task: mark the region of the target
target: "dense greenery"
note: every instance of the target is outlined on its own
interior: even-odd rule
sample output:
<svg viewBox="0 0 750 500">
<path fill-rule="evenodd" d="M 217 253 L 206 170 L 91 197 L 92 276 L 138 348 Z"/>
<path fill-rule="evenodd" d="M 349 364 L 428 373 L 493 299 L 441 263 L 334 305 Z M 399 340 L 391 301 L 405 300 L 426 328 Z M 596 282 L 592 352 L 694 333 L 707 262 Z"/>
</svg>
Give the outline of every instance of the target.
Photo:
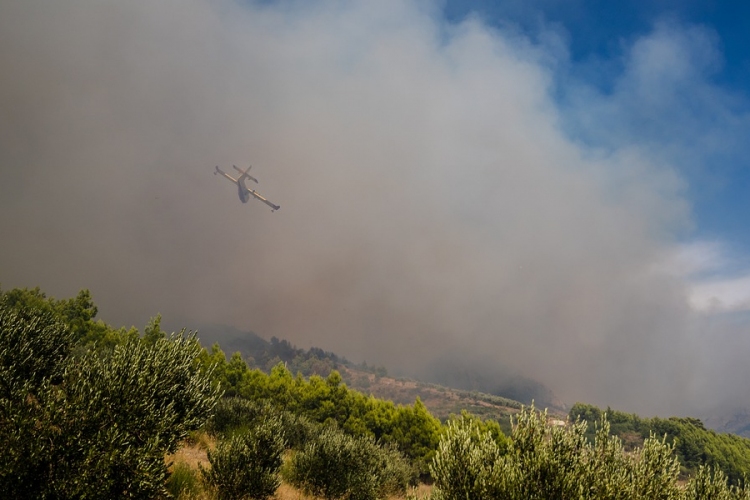
<svg viewBox="0 0 750 500">
<path fill-rule="evenodd" d="M 474 421 L 465 419 L 450 422 L 431 467 L 435 483 L 432 498 L 437 500 L 492 499 L 515 500 L 541 499 L 614 500 L 669 500 L 750 499 L 750 488 L 729 487 L 723 473 L 701 468 L 683 488 L 679 484 L 679 463 L 673 452 L 673 447 L 662 438 L 649 436 L 640 447 L 626 453 L 619 438 L 611 435 L 607 419 L 601 419 L 590 442 L 586 437 L 588 425 L 584 420 L 565 427 L 553 426 L 548 423 L 546 412 L 538 412 L 531 406 L 518 414 L 509 442 L 499 444 L 489 432 L 481 430 Z"/>
<path fill-rule="evenodd" d="M 173 452 L 187 433 L 203 425 L 220 395 L 218 387 L 212 384 L 208 373 L 201 372 L 195 361 L 202 348 L 193 337 L 157 335 L 158 319 L 150 325 L 151 334 L 142 338 L 135 332 L 114 331 L 92 320 L 95 310 L 86 291 L 71 301 L 53 301 L 37 290 L 12 290 L 0 296 L 0 436 L 4 449 L 0 457 L 0 497 L 7 498 L 151 498 L 163 495 L 167 469 L 164 459 L 165 452 Z M 94 337 L 104 342 L 95 344 Z"/>
<path fill-rule="evenodd" d="M 325 423 L 313 422 L 303 416 L 279 409 L 266 401 L 252 401 L 235 397 L 223 399 L 217 406 L 215 414 L 206 428 L 220 439 L 217 452 L 236 457 L 223 460 L 234 465 L 223 469 L 219 474 L 226 483 L 239 484 L 242 474 L 239 470 L 243 459 L 236 458 L 245 448 L 258 448 L 257 428 L 268 427 L 269 420 L 277 423 L 278 428 L 274 434 L 278 436 L 284 435 L 291 457 L 285 474 L 287 481 L 305 491 L 328 498 L 381 498 L 382 495 L 404 493 L 408 482 L 414 477 L 414 470 L 409 463 L 393 445 L 381 445 L 368 435 L 352 436 L 339 429 L 335 421 L 330 420 Z M 247 477 L 244 486 L 235 491 L 252 492 L 247 485 L 253 478 Z M 273 449 L 268 443 L 260 442 L 262 448 Z M 226 490 L 221 497 L 233 497 Z M 255 477 L 263 476 L 262 472 L 255 472 Z M 263 462 L 256 457 L 255 462 Z"/>
<path fill-rule="evenodd" d="M 369 436 L 384 444 L 393 444 L 410 459 L 414 461 L 423 472 L 427 472 L 427 465 L 435 452 L 441 431 L 441 423 L 431 415 L 422 402 L 417 399 L 412 406 L 397 406 L 391 402 L 369 397 L 347 388 L 337 371 L 333 371 L 326 379 L 314 375 L 307 379 L 299 375 L 295 376 L 282 364 L 276 365 L 269 375 L 258 369 L 250 369 L 237 352 L 227 361 L 218 345 L 213 345 L 210 354 L 207 350 L 200 359 L 204 367 L 213 369 L 214 376 L 227 393 L 248 400 L 265 403 L 279 410 L 284 410 L 319 423 L 334 423 L 345 432 L 353 436 Z"/>
<path fill-rule="evenodd" d="M 264 500 L 273 496 L 280 485 L 280 470 L 283 462 L 282 457 L 285 447 L 282 424 L 278 419 L 271 417 L 264 417 L 257 420 L 253 427 L 242 432 L 237 433 L 219 442 L 215 450 L 208 450 L 208 457 L 211 467 L 202 471 L 207 483 L 215 487 L 220 498 L 226 500 L 239 500 L 247 498 L 257 500 Z"/>
<path fill-rule="evenodd" d="M 720 470 L 728 477 L 731 483 L 736 484 L 750 471 L 750 440 L 731 434 L 721 434 L 705 428 L 700 420 L 693 418 L 641 418 L 634 414 L 629 414 L 609 409 L 603 410 L 591 405 L 577 403 L 571 409 L 569 416 L 572 421 L 579 419 L 591 423 L 598 422 L 605 413 L 611 426 L 611 432 L 621 438 L 625 443 L 627 448 L 638 446 L 650 435 L 666 436 L 667 442 L 672 445 L 682 467 L 683 475 L 693 474 L 700 466 L 707 465 Z M 587 436 L 591 439 L 592 435 L 590 430 Z"/>
<path fill-rule="evenodd" d="M 142 331 L 115 329 L 96 319 L 97 309 L 86 289 L 68 301 L 49 298 L 40 289 L 0 291 L 0 436 L 5 450 L 0 456 L 0 498 L 158 498 L 178 491 L 213 490 L 220 498 L 268 498 L 276 494 L 282 470 L 287 481 L 309 493 L 328 498 L 373 499 L 404 493 L 407 483 L 419 474 L 433 476 L 435 500 L 478 498 L 496 499 L 750 499 L 743 477 L 750 468 L 750 440 L 707 430 L 699 420 L 689 418 L 649 419 L 583 404 L 573 406 L 568 426 L 551 426 L 545 413 L 522 407 L 507 436 L 499 423 L 463 413 L 441 424 L 418 398 L 412 405 L 399 405 L 349 390 L 336 370 L 329 370 L 326 376 L 293 374 L 281 355 L 314 372 L 346 361 L 327 352 L 297 350 L 285 341 L 272 340 L 267 363 L 274 362 L 269 373 L 250 367 L 238 352 L 227 359 L 217 344 L 205 350 L 192 335 L 168 335 L 161 330 L 161 317 L 155 317 Z M 200 476 L 176 465 L 170 477 L 165 459 L 192 430 L 205 429 L 217 445 L 208 452 L 210 467 Z M 290 457 L 282 468 L 284 452 Z"/>
<path fill-rule="evenodd" d="M 292 457 L 288 474 L 289 482 L 309 494 L 328 499 L 373 500 L 395 494 L 404 494 L 411 475 L 410 467 L 398 451 L 390 447 L 381 447 L 369 436 L 352 437 L 331 426 L 324 426 L 321 432 L 308 441 L 303 448 Z"/>
</svg>

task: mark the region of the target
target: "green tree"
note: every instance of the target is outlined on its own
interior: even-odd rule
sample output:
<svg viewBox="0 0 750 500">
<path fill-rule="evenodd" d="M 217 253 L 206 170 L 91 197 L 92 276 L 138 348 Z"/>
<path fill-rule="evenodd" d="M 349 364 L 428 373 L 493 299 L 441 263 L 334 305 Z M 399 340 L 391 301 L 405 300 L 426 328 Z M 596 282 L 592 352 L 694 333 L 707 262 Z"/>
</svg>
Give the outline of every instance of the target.
<svg viewBox="0 0 750 500">
<path fill-rule="evenodd" d="M 539 412 L 532 408 L 524 408 L 517 416 L 506 452 L 502 451 L 488 431 L 480 431 L 477 424 L 470 420 L 452 421 L 442 438 L 431 468 L 435 482 L 434 497 L 441 500 L 488 499 L 521 500 L 533 499 L 580 500 L 682 500 L 684 491 L 677 484 L 679 466 L 672 447 L 663 440 L 651 436 L 644 442 L 644 446 L 631 453 L 625 452 L 618 437 L 609 435 L 610 427 L 604 416 L 592 442 L 586 439 L 586 422 L 581 421 L 562 427 L 548 425 L 546 412 Z"/>
<path fill-rule="evenodd" d="M 3 498 L 22 497 L 45 498 L 151 498 L 163 493 L 166 468 L 164 453 L 174 451 L 178 442 L 207 419 L 220 395 L 218 388 L 211 384 L 209 375 L 201 372 L 195 361 L 201 349 L 194 337 L 180 335 L 159 339 L 150 346 L 136 338 L 130 338 L 108 351 L 91 350 L 73 356 L 75 334 L 60 320 L 61 316 L 39 302 L 13 303 L 4 295 L 0 299 L 0 369 L 2 389 L 0 396 L 0 438 L 5 445 L 0 463 L 0 494 Z"/>
<path fill-rule="evenodd" d="M 418 397 L 413 406 L 399 407 L 396 412 L 393 424 L 393 430 L 391 438 L 405 455 L 416 461 L 421 473 L 427 473 L 429 462 L 434 455 L 438 445 L 442 428 L 440 421 L 431 415 Z"/>
<path fill-rule="evenodd" d="M 161 321 L 162 319 L 161 314 L 156 314 L 158 315 L 152 318 L 144 329 L 144 334 L 142 338 L 144 342 L 150 345 L 156 344 L 158 340 L 166 338 L 167 334 L 161 328 Z"/>
<path fill-rule="evenodd" d="M 333 426 L 326 426 L 319 434 L 309 441 L 304 448 L 292 457 L 288 481 L 307 493 L 328 499 L 371 500 L 383 498 L 393 494 L 404 494 L 412 471 L 399 452 L 392 448 L 382 448 L 370 437 L 365 436 L 353 437 L 345 434 Z"/>
<path fill-rule="evenodd" d="M 450 420 L 445 435 L 440 441 L 437 452 L 430 465 L 431 474 L 434 480 L 435 489 L 434 500 L 480 499 L 491 498 L 494 470 L 503 452 L 490 433 L 481 429 L 479 420 L 468 418 Z"/>
<path fill-rule="evenodd" d="M 676 417 L 644 419 L 634 415 L 608 409 L 603 411 L 594 406 L 576 403 L 571 410 L 570 415 L 571 420 L 581 419 L 593 424 L 600 419 L 600 415 L 605 414 L 611 425 L 611 433 L 620 437 L 623 441 L 624 448 L 628 451 L 643 447 L 645 441 L 651 435 L 666 436 L 665 443 L 674 447 L 674 451 L 682 467 L 681 474 L 683 478 L 697 471 L 700 466 L 706 465 L 720 469 L 727 477 L 730 484 L 736 485 L 741 483 L 745 474 L 750 468 L 750 440 L 731 434 L 721 434 L 706 428 L 700 420 L 693 418 L 680 418 Z M 589 440 L 593 439 L 593 426 L 590 426 L 586 436 Z"/>
<path fill-rule="evenodd" d="M 220 498 L 226 500 L 253 499 L 264 500 L 274 495 L 280 484 L 279 474 L 282 463 L 282 455 L 285 447 L 282 424 L 277 418 L 265 418 L 249 430 L 235 434 L 228 438 L 219 442 L 216 449 L 207 453 L 211 468 L 202 472 L 207 483 L 216 488 Z"/>
<path fill-rule="evenodd" d="M 65 369 L 66 361 L 74 345 L 72 333 L 56 318 L 51 309 L 36 302 L 21 302 L 5 293 L 0 299 L 0 440 L 3 444 L 3 451 L 0 455 L 0 497 L 9 498 L 28 495 L 32 497 L 41 492 L 41 484 L 47 479 L 51 440 L 55 439 L 54 429 L 49 425 L 52 384 L 61 382 Z M 33 298 L 39 298 L 39 294 L 33 294 Z M 40 426 L 40 421 L 48 424 Z"/>
</svg>

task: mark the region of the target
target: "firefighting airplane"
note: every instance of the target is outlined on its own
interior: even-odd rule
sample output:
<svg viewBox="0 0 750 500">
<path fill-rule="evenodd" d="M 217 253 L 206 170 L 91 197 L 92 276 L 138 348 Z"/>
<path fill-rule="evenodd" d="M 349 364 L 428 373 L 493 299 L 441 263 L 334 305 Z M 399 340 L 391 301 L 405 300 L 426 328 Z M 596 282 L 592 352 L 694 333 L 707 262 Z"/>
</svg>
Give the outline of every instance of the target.
<svg viewBox="0 0 750 500">
<path fill-rule="evenodd" d="M 249 179 L 257 183 L 259 183 L 257 179 L 249 175 L 250 167 L 244 171 L 233 164 L 233 168 L 238 171 L 241 175 L 236 179 L 232 177 L 223 171 L 217 166 L 214 174 L 220 174 L 236 184 L 237 184 L 239 197 L 242 203 L 247 203 L 251 196 L 261 201 L 272 208 L 272 212 L 280 209 L 280 206 L 274 204 L 255 191 L 247 188 L 245 184 L 245 179 Z"/>
</svg>

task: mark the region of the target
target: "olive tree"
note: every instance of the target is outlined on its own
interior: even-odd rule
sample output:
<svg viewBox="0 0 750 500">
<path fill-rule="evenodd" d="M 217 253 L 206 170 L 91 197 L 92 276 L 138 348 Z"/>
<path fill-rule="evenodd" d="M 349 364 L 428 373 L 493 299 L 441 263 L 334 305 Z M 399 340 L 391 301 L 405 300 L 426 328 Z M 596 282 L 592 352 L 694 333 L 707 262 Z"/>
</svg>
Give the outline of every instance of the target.
<svg viewBox="0 0 750 500">
<path fill-rule="evenodd" d="M 201 349 L 194 336 L 172 335 L 149 344 L 132 337 L 110 350 L 77 351 L 67 325 L 51 314 L 40 309 L 11 307 L 0 297 L 0 437 L 5 447 L 0 464 L 0 494 L 3 498 L 20 497 L 52 498 L 152 498 L 163 495 L 167 469 L 163 454 L 173 451 L 189 431 L 199 428 L 209 416 L 221 393 L 210 383 L 210 374 L 202 373 L 195 360 Z"/>
<path fill-rule="evenodd" d="M 646 440 L 642 448 L 626 455 L 618 438 L 609 435 L 609 426 L 604 416 L 593 443 L 586 440 L 586 422 L 577 422 L 561 427 L 548 425 L 546 412 L 539 412 L 532 407 L 523 409 L 516 417 L 507 449 L 503 450 L 490 436 L 488 432 L 479 432 L 473 422 L 451 423 L 442 438 L 431 467 L 435 483 L 434 498 L 442 500 L 463 500 L 467 498 L 478 498 L 512 500 L 540 499 L 643 500 L 679 500 L 683 492 L 678 485 L 679 465 L 672 446 L 653 436 Z"/>
<path fill-rule="evenodd" d="M 215 450 L 208 450 L 208 458 L 211 468 L 202 472 L 206 482 L 215 488 L 220 498 L 227 500 L 237 500 L 245 498 L 257 500 L 264 500 L 274 495 L 280 484 L 280 471 L 283 460 L 282 456 L 285 448 L 282 424 L 278 418 L 271 417 L 257 420 L 253 427 L 234 434 L 219 442 Z"/>
<path fill-rule="evenodd" d="M 353 437 L 332 426 L 326 426 L 316 437 L 308 441 L 302 450 L 292 457 L 288 481 L 309 494 L 328 499 L 372 500 L 404 493 L 413 472 L 400 453 L 394 447 L 381 447 L 371 437 L 365 436 Z"/>
</svg>

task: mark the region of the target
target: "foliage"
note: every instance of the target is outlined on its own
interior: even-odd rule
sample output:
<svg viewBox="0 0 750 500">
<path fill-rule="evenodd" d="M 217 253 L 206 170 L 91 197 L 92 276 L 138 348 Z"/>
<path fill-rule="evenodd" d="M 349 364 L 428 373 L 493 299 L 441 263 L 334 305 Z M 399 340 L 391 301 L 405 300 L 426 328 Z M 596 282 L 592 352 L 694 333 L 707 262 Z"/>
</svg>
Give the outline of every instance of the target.
<svg viewBox="0 0 750 500">
<path fill-rule="evenodd" d="M 750 500 L 750 487 L 745 483 L 744 487 L 736 486 L 729 486 L 727 476 L 719 469 L 701 466 L 687 484 L 683 494 L 683 500 Z"/>
<path fill-rule="evenodd" d="M 230 500 L 249 498 L 263 500 L 274 495 L 280 484 L 279 474 L 282 463 L 282 456 L 285 446 L 281 421 L 273 418 L 266 418 L 247 431 L 235 434 L 219 443 L 216 449 L 207 453 L 211 468 L 203 471 L 206 482 L 216 488 L 220 498 Z"/>
<path fill-rule="evenodd" d="M 14 289 L 4 292 L 0 292 L 7 307 L 14 310 L 23 315 L 31 311 L 38 313 L 47 313 L 66 326 L 72 337 L 73 342 L 81 348 L 97 345 L 98 348 L 109 349 L 129 338 L 139 337 L 137 329 L 114 329 L 100 321 L 93 321 L 99 309 L 94 304 L 89 290 L 81 290 L 75 298 L 57 300 L 48 296 L 37 287 L 33 289 Z"/>
<path fill-rule="evenodd" d="M 280 362 L 267 374 L 257 369 L 250 369 L 237 352 L 228 361 L 218 345 L 213 345 L 210 351 L 204 350 L 199 359 L 204 370 L 212 369 L 216 381 L 228 394 L 256 402 L 264 402 L 279 411 L 285 411 L 316 423 L 334 423 L 345 432 L 353 436 L 369 436 L 380 442 L 394 444 L 410 459 L 415 461 L 424 473 L 436 449 L 442 427 L 440 423 L 418 399 L 413 406 L 397 406 L 391 402 L 369 397 L 347 388 L 338 372 L 333 371 L 325 379 L 315 375 L 305 380 L 299 373 L 296 377 Z M 301 429 L 303 433 L 305 422 L 299 422 Z M 226 417 L 217 415 L 220 420 Z M 241 411 L 239 407 L 232 411 Z"/>
<path fill-rule="evenodd" d="M 5 447 L 0 463 L 0 497 L 20 496 L 40 498 L 151 498 L 163 494 L 166 475 L 165 452 L 174 450 L 179 440 L 204 423 L 219 396 L 218 389 L 210 384 L 210 376 L 199 371 L 194 361 L 201 349 L 194 337 L 172 336 L 148 344 L 137 337 L 123 337 L 110 350 L 79 349 L 86 336 L 79 334 L 90 325 L 95 308 L 86 306 L 88 294 L 79 294 L 79 301 L 52 301 L 36 289 L 6 292 L 0 296 L 0 410 L 0 437 Z M 80 327 L 78 334 L 67 322 Z"/>
<path fill-rule="evenodd" d="M 431 415 L 418 397 L 413 406 L 407 407 L 402 406 L 398 408 L 393 422 L 393 431 L 389 437 L 392 442 L 396 443 L 401 451 L 407 456 L 415 460 L 420 473 L 428 473 L 428 464 L 434 455 L 438 445 L 441 428 L 440 422 Z"/>
<path fill-rule="evenodd" d="M 520 412 L 514 425 L 507 449 L 503 450 L 487 431 L 481 430 L 477 421 L 470 418 L 454 419 L 449 423 L 431 467 L 435 483 L 433 498 L 443 500 L 475 498 L 512 500 L 543 499 L 679 500 L 750 500 L 750 488 L 729 485 L 723 471 L 701 467 L 683 488 L 678 485 L 679 464 L 671 444 L 652 435 L 645 439 L 642 447 L 626 452 L 619 437 L 613 436 L 605 413 L 589 414 L 601 417 L 591 440 L 587 439 L 587 422 L 579 421 L 562 428 L 548 424 L 546 414 L 531 407 Z"/>
<path fill-rule="evenodd" d="M 384 498 L 390 495 L 404 493 L 410 477 L 411 470 L 398 451 L 390 447 L 381 447 L 369 436 L 352 437 L 331 426 L 327 426 L 301 450 L 292 457 L 288 480 L 293 484 L 309 494 L 329 499 L 363 500 Z"/>
<path fill-rule="evenodd" d="M 433 496 L 437 500 L 487 498 L 490 493 L 487 488 L 492 484 L 494 469 L 502 454 L 500 449 L 489 432 L 481 432 L 478 421 L 471 419 L 449 420 L 447 431 L 440 441 L 438 450 L 430 466 L 431 473 L 434 480 L 435 492 Z"/>
<path fill-rule="evenodd" d="M 252 401 L 236 397 L 229 397 L 220 399 L 215 408 L 213 416 L 207 425 L 207 430 L 218 435 L 224 435 L 239 431 L 249 430 L 252 427 L 265 416 L 276 411 L 269 403 L 264 401 L 260 402 Z"/>
<path fill-rule="evenodd" d="M 611 425 L 611 432 L 627 441 L 626 448 L 631 449 L 642 444 L 647 437 L 652 434 L 666 437 L 666 441 L 674 446 L 675 452 L 683 469 L 683 476 L 694 473 L 703 465 L 709 465 L 722 471 L 731 484 L 739 484 L 746 472 L 750 470 L 750 440 L 732 434 L 722 434 L 706 429 L 700 420 L 693 418 L 641 418 L 636 415 L 615 411 L 608 408 L 604 411 L 594 406 L 577 403 L 571 408 L 570 415 L 571 420 L 580 419 L 590 423 L 598 421 L 604 413 Z M 586 436 L 591 439 L 590 431 Z"/>
<path fill-rule="evenodd" d="M 510 445 L 510 440 L 503 431 L 501 426 L 497 421 L 489 419 L 483 420 L 477 416 L 463 410 L 459 416 L 452 415 L 448 422 L 456 422 L 471 427 L 473 433 L 472 435 L 473 439 L 479 439 L 480 436 L 486 433 L 490 436 L 497 445 L 500 451 L 504 454 Z"/>
<path fill-rule="evenodd" d="M 5 295 L 0 298 L 0 440 L 3 444 L 3 451 L 0 455 L 0 497 L 9 498 L 25 492 L 41 492 L 41 484 L 46 478 L 50 451 L 48 441 L 54 438 L 54 431 L 50 425 L 39 427 L 39 421 L 49 420 L 48 395 L 52 396 L 51 381 L 59 381 L 64 373 L 66 360 L 73 347 L 73 336 L 49 309 L 27 306 Z"/>
<path fill-rule="evenodd" d="M 207 430 L 214 434 L 225 436 L 249 430 L 256 426 L 265 419 L 271 417 L 277 419 L 280 423 L 287 447 L 295 449 L 300 449 L 318 429 L 318 424 L 313 423 L 303 416 L 286 411 L 277 409 L 267 401 L 253 401 L 235 397 L 221 399 L 215 408 L 214 415 L 207 424 Z"/>
<path fill-rule="evenodd" d="M 335 367 L 349 362 L 316 348 L 306 352 L 273 338 L 265 364 L 270 373 L 250 368 L 238 352 L 227 359 L 218 345 L 203 350 L 193 335 L 166 335 L 158 315 L 149 322 L 142 337 L 136 328 L 117 330 L 96 319 L 97 310 L 87 289 L 68 301 L 52 299 L 38 288 L 0 291 L 0 439 L 5 447 L 0 457 L 0 497 L 67 498 L 147 498 L 196 495 L 197 476 L 178 463 L 169 475 L 163 456 L 211 416 L 208 430 L 221 438 L 218 448 L 208 454 L 213 467 L 203 475 L 223 498 L 269 498 L 277 490 L 284 446 L 294 450 L 288 467 L 290 480 L 307 492 L 330 498 L 368 499 L 403 493 L 414 472 L 433 474 L 435 498 L 578 499 L 750 500 L 750 489 L 742 478 L 750 468 L 750 440 L 707 430 L 699 420 L 691 418 L 646 418 L 578 403 L 570 411 L 570 424 L 564 427 L 548 426 L 546 413 L 525 407 L 517 416 L 507 438 L 499 423 L 463 413 L 442 426 L 418 399 L 405 407 L 348 389 Z M 313 374 L 308 379 L 287 369 L 287 364 Z M 232 397 L 218 400 L 222 390 Z"/>
</svg>

